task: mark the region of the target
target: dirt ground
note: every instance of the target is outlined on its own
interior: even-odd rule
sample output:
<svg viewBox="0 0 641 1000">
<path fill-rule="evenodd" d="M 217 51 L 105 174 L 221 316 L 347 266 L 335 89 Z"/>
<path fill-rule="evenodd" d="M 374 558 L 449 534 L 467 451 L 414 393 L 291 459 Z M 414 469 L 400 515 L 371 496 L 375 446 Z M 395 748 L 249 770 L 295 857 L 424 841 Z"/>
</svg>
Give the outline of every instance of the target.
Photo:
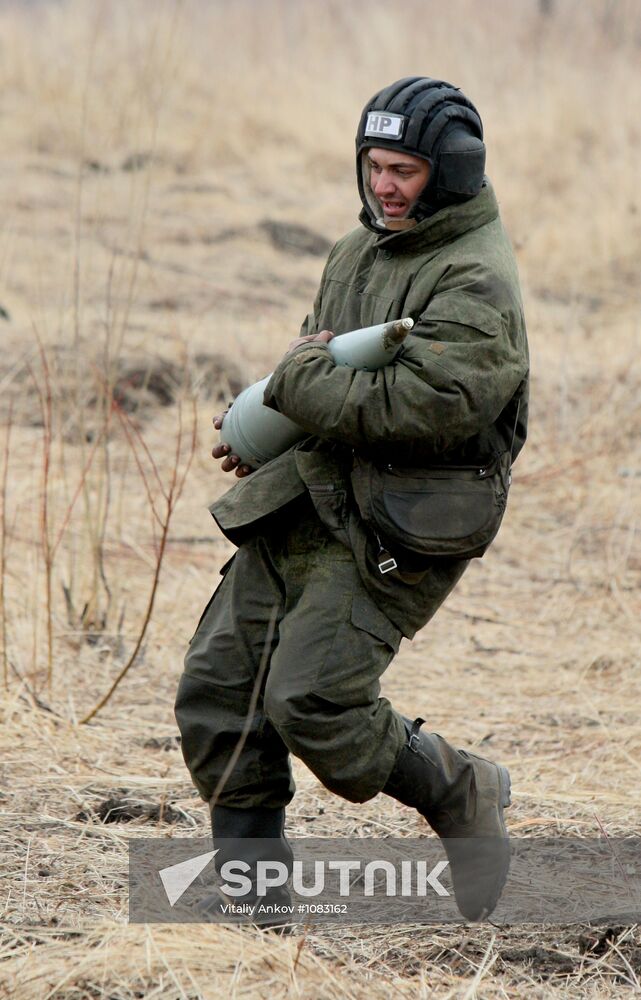
<svg viewBox="0 0 641 1000">
<path fill-rule="evenodd" d="M 368 53 L 390 24 L 386 4 L 363 5 L 269 4 L 160 4 L 146 25 L 135 17 L 146 5 L 62 3 L 28 9 L 0 3 L 0 111 L 6 139 L 0 166 L 0 549 L 2 670 L 0 994 L 17 1000 L 254 997 L 608 997 L 641 994 L 641 933 L 638 926 L 392 926 L 302 929 L 287 939 L 236 928 L 127 924 L 127 840 L 143 836 L 207 836 L 207 818 L 182 761 L 172 705 L 185 647 L 231 547 L 217 531 L 206 506 L 230 484 L 210 457 L 213 414 L 244 385 L 269 372 L 311 306 L 328 245 L 358 223 L 351 139 L 361 104 L 378 85 L 406 73 L 398 53 L 383 71 Z M 400 25 L 419 72 L 455 77 L 487 113 L 491 174 L 520 265 L 532 356 L 531 434 L 517 463 L 505 523 L 489 554 L 474 563 L 430 625 L 402 648 L 383 680 L 383 691 L 405 715 L 418 715 L 457 745 L 477 748 L 510 767 L 514 790 L 508 823 L 514 836 L 612 837 L 638 835 L 640 808 L 641 467 L 638 132 L 639 9 L 633 5 L 549 3 L 498 4 L 486 23 L 464 27 L 465 59 L 446 24 L 424 39 L 432 65 L 410 33 L 423 8 L 412 0 Z M 287 816 L 292 836 L 427 836 L 422 820 L 382 795 L 360 807 L 333 797 L 296 761 L 297 794 Z M 84 721 L 139 648 L 115 692 L 89 723 Z M 123 823 L 110 822 L 104 803 L 114 799 L 127 805 Z M 500 40 L 496 66 L 480 59 L 493 32 Z M 275 107 L 280 134 L 260 125 Z M 324 93 L 317 129 L 309 119 Z M 234 99 L 234 124 L 220 127 Z M 203 39 L 217 38 L 214 60 Z M 628 100 L 614 100 L 623 80 Z"/>
</svg>

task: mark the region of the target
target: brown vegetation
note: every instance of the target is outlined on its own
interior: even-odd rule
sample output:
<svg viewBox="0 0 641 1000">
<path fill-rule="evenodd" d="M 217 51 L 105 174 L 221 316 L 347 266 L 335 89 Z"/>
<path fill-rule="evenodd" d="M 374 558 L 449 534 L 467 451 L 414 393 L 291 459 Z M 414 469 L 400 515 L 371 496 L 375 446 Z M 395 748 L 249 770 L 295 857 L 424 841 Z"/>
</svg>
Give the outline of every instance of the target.
<svg viewBox="0 0 641 1000">
<path fill-rule="evenodd" d="M 510 767 L 515 788 L 510 823 L 515 834 L 638 835 L 640 805 L 641 437 L 639 338 L 641 12 L 635 0 L 436 2 L 245 0 L 126 0 L 19 5 L 0 1 L 0 117 L 3 127 L 0 197 L 0 411 L 0 634 L 4 672 L 1 787 L 3 892 L 0 989 L 17 1000 L 158 997 L 603 997 L 641 990 L 639 928 L 392 927 L 312 930 L 285 940 L 227 928 L 126 926 L 126 864 L 128 836 L 206 834 L 206 817 L 181 760 L 172 708 L 183 650 L 228 550 L 205 507 L 229 482 L 209 458 L 212 414 L 246 382 L 268 372 L 308 311 L 322 267 L 321 248 L 357 223 L 352 138 L 362 102 L 384 82 L 416 72 L 450 79 L 470 94 L 484 114 L 491 175 L 519 258 L 532 348 L 532 436 L 517 466 L 506 524 L 491 552 L 471 568 L 432 624 L 399 654 L 383 685 L 400 710 L 429 716 L 430 726 L 462 745 L 477 745 Z M 291 834 L 361 835 L 425 833 L 415 816 L 381 797 L 359 808 L 331 796 L 298 764 L 299 792 L 288 814 Z M 80 723 L 122 673 L 123 681 L 90 725 Z M 196 453 L 189 468 L 192 403 L 198 404 Z"/>
</svg>

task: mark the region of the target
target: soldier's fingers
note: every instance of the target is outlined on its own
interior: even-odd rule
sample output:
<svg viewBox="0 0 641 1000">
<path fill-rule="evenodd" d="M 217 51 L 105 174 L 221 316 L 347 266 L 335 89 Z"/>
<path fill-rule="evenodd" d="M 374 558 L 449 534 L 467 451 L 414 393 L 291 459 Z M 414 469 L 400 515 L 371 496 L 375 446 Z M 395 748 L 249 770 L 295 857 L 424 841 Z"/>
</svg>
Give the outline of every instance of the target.
<svg viewBox="0 0 641 1000">
<path fill-rule="evenodd" d="M 212 449 L 212 455 L 215 459 L 219 459 L 225 457 L 231 450 L 229 444 L 216 444 Z"/>
<path fill-rule="evenodd" d="M 213 424 L 216 429 L 220 429 L 225 417 L 229 411 L 228 407 L 223 413 L 215 415 L 212 419 L 213 419 Z"/>
<path fill-rule="evenodd" d="M 225 472 L 233 471 L 240 463 L 240 458 L 235 455 L 229 455 L 223 460 L 221 467 Z"/>
<path fill-rule="evenodd" d="M 302 337 L 296 338 L 289 343 L 288 347 L 288 351 L 293 349 L 298 346 L 304 343 L 307 343 L 315 339 L 315 335 L 307 335 Z"/>
<path fill-rule="evenodd" d="M 236 475 L 238 478 L 242 478 L 252 473 L 253 469 L 247 465 L 243 465 L 236 469 Z"/>
</svg>

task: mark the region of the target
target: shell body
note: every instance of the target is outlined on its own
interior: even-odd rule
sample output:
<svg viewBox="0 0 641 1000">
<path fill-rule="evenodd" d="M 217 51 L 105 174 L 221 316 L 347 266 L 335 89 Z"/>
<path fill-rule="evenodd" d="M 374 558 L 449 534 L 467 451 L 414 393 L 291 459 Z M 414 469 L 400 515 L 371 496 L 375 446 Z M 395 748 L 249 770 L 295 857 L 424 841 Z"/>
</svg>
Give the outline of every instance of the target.
<svg viewBox="0 0 641 1000">
<path fill-rule="evenodd" d="M 306 432 L 287 417 L 263 405 L 263 398 L 270 374 L 241 392 L 226 415 L 220 433 L 220 441 L 230 446 L 232 453 L 239 456 L 242 463 L 257 468 L 279 455 L 305 436 Z M 335 337 L 328 346 L 336 364 L 363 370 L 374 371 L 392 362 L 413 325 L 413 319 L 407 318 L 353 331 Z"/>
</svg>

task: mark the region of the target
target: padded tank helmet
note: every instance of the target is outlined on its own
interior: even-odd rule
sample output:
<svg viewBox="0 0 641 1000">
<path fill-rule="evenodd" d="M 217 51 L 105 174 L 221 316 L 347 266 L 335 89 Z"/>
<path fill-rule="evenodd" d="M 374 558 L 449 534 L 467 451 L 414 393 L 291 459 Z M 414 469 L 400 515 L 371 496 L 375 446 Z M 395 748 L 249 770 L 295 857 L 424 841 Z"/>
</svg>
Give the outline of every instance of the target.
<svg viewBox="0 0 641 1000">
<path fill-rule="evenodd" d="M 369 185 L 369 171 L 363 151 L 373 147 L 396 150 L 428 160 L 431 168 L 429 180 L 409 214 L 419 222 L 445 206 L 465 201 L 478 194 L 483 183 L 486 153 L 481 119 L 475 107 L 458 88 L 444 81 L 423 77 L 408 77 L 395 82 L 372 97 L 363 110 L 356 137 L 357 169 L 359 191 L 369 222 L 375 225 L 381 209 Z"/>
</svg>

